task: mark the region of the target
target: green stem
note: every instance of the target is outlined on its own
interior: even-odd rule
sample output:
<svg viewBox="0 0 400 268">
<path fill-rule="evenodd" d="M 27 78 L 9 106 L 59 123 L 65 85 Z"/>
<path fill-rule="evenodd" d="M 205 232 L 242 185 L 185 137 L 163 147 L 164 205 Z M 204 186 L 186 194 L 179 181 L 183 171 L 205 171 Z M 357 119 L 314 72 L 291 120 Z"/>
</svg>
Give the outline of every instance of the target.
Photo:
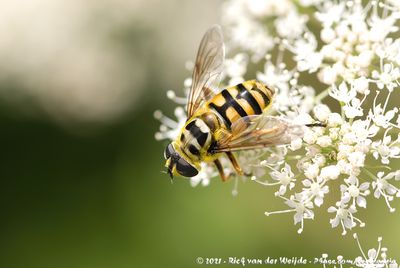
<svg viewBox="0 0 400 268">
<path fill-rule="evenodd" d="M 340 102 L 341 110 L 341 115 L 342 119 L 345 119 L 345 112 L 343 108 L 343 106 L 346 104 L 344 102 Z"/>
<path fill-rule="evenodd" d="M 299 155 L 287 155 L 285 158 L 285 160 L 297 160 L 301 159 L 301 156 Z"/>
<path fill-rule="evenodd" d="M 320 103 L 323 99 L 329 95 L 329 91 L 330 87 L 327 88 L 318 94 L 315 98 L 315 103 Z"/>
<path fill-rule="evenodd" d="M 376 178 L 376 176 L 367 169 L 365 168 L 361 169 L 372 179 L 375 180 Z"/>
<path fill-rule="evenodd" d="M 380 166 L 364 166 L 370 169 L 383 169 L 392 170 L 390 167 L 382 165 L 378 165 Z"/>
</svg>

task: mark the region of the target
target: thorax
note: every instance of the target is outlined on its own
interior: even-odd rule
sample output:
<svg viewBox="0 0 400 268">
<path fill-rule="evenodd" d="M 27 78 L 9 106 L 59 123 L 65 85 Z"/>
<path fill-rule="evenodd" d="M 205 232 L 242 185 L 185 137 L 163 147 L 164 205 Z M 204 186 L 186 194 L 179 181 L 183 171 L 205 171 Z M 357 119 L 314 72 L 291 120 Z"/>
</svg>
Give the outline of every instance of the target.
<svg viewBox="0 0 400 268">
<path fill-rule="evenodd" d="M 202 118 L 200 114 L 200 116 L 196 116 L 189 119 L 183 128 L 179 137 L 178 138 L 178 142 L 182 151 L 192 162 L 201 161 L 205 161 L 207 158 L 208 150 L 213 140 L 212 130 Z"/>
</svg>

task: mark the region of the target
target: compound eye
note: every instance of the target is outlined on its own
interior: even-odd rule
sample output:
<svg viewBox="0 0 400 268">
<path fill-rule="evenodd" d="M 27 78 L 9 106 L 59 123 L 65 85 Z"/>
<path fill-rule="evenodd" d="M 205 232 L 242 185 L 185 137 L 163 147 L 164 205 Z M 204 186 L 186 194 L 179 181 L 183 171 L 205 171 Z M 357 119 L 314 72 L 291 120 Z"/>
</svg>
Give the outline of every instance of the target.
<svg viewBox="0 0 400 268">
<path fill-rule="evenodd" d="M 176 169 L 179 174 L 185 177 L 193 177 L 197 175 L 198 174 L 198 170 L 187 162 L 187 161 L 182 158 L 180 158 L 177 163 L 176 165 Z"/>
<path fill-rule="evenodd" d="M 164 152 L 164 158 L 166 159 L 170 158 L 173 153 L 174 153 L 174 149 L 171 143 L 169 143 Z"/>
</svg>

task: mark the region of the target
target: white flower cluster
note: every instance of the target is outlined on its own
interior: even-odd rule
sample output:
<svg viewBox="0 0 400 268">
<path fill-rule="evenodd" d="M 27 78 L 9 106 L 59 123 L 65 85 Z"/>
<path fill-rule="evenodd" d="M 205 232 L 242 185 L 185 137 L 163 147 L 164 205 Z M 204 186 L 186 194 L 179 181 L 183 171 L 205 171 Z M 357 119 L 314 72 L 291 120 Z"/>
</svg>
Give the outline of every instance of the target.
<svg viewBox="0 0 400 268">
<path fill-rule="evenodd" d="M 389 258 L 387 254 L 388 250 L 386 247 L 382 247 L 382 237 L 378 237 L 378 247 L 369 249 L 366 255 L 362 247 L 357 234 L 353 234 L 354 239 L 356 240 L 360 251 L 362 256 L 359 256 L 354 259 L 346 259 L 340 255 L 335 258 L 337 259 L 330 259 L 327 253 L 323 254 L 319 260 L 320 263 L 322 263 L 322 267 L 326 268 L 329 267 L 336 267 L 340 268 L 347 267 L 355 267 L 351 265 L 355 265 L 356 267 L 373 268 L 398 268 L 399 266 L 396 259 Z"/>
<path fill-rule="evenodd" d="M 341 1 L 301 0 L 297 1 L 226 0 L 223 7 L 223 25 L 227 37 L 226 44 L 229 57 L 226 61 L 225 80 L 228 85 L 243 81 L 244 77 L 257 79 L 275 88 L 276 93 L 270 113 L 306 124 L 316 122 L 324 123 L 327 127 L 311 127 L 306 130 L 303 139 L 292 140 L 291 145 L 239 153 L 239 161 L 246 174 L 252 174 L 252 181 L 268 186 L 276 187 L 276 196 L 282 199 L 288 208 L 284 210 L 264 213 L 268 215 L 282 213 L 293 213 L 295 224 L 300 224 L 299 233 L 303 232 L 304 220 L 314 218 L 314 208 L 324 205 L 325 196 L 331 192 L 340 193 L 340 199 L 327 207 L 327 211 L 333 214 L 330 223 L 333 228 L 341 226 L 343 235 L 356 226 L 365 227 L 365 222 L 355 216 L 360 209 L 366 209 L 368 196 L 383 199 L 391 213 L 395 211 L 391 204 L 395 197 L 400 197 L 400 170 L 392 170 L 400 157 L 400 116 L 397 101 L 400 96 L 400 42 L 399 37 L 400 1 L 394 0 L 365 2 L 360 0 Z M 162 123 L 160 130 L 156 135 L 156 139 L 173 139 L 185 121 L 183 108 L 179 107 L 174 111 L 178 122 L 165 117 L 158 110 L 155 115 Z M 210 177 L 218 174 L 209 166 L 192 179 L 193 184 L 208 184 Z M 186 99 L 177 97 L 170 91 L 167 95 L 180 104 Z M 192 81 L 188 79 L 185 83 L 186 92 Z M 263 70 L 256 69 L 263 65 Z"/>
<path fill-rule="evenodd" d="M 317 121 L 325 123 L 327 128 L 315 127 L 307 130 L 302 141 L 293 141 L 288 150 L 274 150 L 274 156 L 260 161 L 259 165 L 270 169 L 269 174 L 253 175 L 253 180 L 264 185 L 277 185 L 276 195 L 284 200 L 289 209 L 281 211 L 267 212 L 266 215 L 293 211 L 295 223 L 301 223 L 300 233 L 303 229 L 304 219 L 314 219 L 313 208 L 321 206 L 330 190 L 342 193 L 341 197 L 334 206 L 328 206 L 328 212 L 334 213 L 331 223 L 332 227 L 342 226 L 344 234 L 357 225 L 362 227 L 366 224 L 355 216 L 358 210 L 367 206 L 367 197 L 372 191 L 375 198 L 383 198 L 392 213 L 391 201 L 400 195 L 400 191 L 393 183 L 400 180 L 400 171 L 391 170 L 390 162 L 400 157 L 400 121 L 397 107 L 391 107 L 390 100 L 399 97 L 400 59 L 400 40 L 395 39 L 399 32 L 397 25 L 400 17 L 399 3 L 395 1 L 371 1 L 363 5 L 361 1 L 301 1 L 297 3 L 290 1 L 249 1 L 233 0 L 225 3 L 224 19 L 232 48 L 245 50 L 256 65 L 264 61 L 264 70 L 255 73 L 258 79 L 276 88 L 277 95 L 274 101 L 274 112 L 287 118 L 295 118 L 297 122 L 311 123 Z M 265 32 L 266 43 L 260 38 L 252 39 L 253 30 L 259 33 L 262 28 Z M 228 75 L 235 80 L 243 75 L 243 65 L 240 73 L 229 70 Z M 261 46 L 273 42 L 276 48 L 265 47 L 264 57 L 259 57 Z M 332 189 L 332 184 L 340 184 L 339 189 Z M 253 46 L 243 45 L 244 40 Z M 235 42 L 238 37 L 243 42 Z"/>
</svg>

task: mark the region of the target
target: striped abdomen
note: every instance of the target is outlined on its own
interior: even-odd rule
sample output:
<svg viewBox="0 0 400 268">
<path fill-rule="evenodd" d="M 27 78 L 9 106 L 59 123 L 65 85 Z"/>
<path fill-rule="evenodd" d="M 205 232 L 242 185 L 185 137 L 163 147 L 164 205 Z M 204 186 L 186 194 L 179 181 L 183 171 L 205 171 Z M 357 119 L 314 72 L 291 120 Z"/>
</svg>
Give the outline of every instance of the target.
<svg viewBox="0 0 400 268">
<path fill-rule="evenodd" d="M 261 114 L 271 103 L 272 98 L 274 94 L 274 90 L 261 83 L 254 80 L 250 80 L 223 90 L 212 98 L 207 104 L 210 109 L 216 113 L 218 117 L 222 119 L 224 125 L 229 129 L 234 122 L 240 118 L 245 116 Z"/>
<path fill-rule="evenodd" d="M 240 118 L 245 116 L 261 114 L 271 103 L 272 98 L 274 94 L 274 90 L 269 88 L 263 84 L 254 80 L 250 80 L 229 88 L 223 90 L 206 103 L 203 107 L 199 109 L 193 117 L 188 120 L 179 137 L 180 151 L 193 162 L 207 160 L 207 157 L 213 158 L 209 153 L 216 139 L 215 132 L 222 128 L 230 129 L 232 124 Z"/>
</svg>

